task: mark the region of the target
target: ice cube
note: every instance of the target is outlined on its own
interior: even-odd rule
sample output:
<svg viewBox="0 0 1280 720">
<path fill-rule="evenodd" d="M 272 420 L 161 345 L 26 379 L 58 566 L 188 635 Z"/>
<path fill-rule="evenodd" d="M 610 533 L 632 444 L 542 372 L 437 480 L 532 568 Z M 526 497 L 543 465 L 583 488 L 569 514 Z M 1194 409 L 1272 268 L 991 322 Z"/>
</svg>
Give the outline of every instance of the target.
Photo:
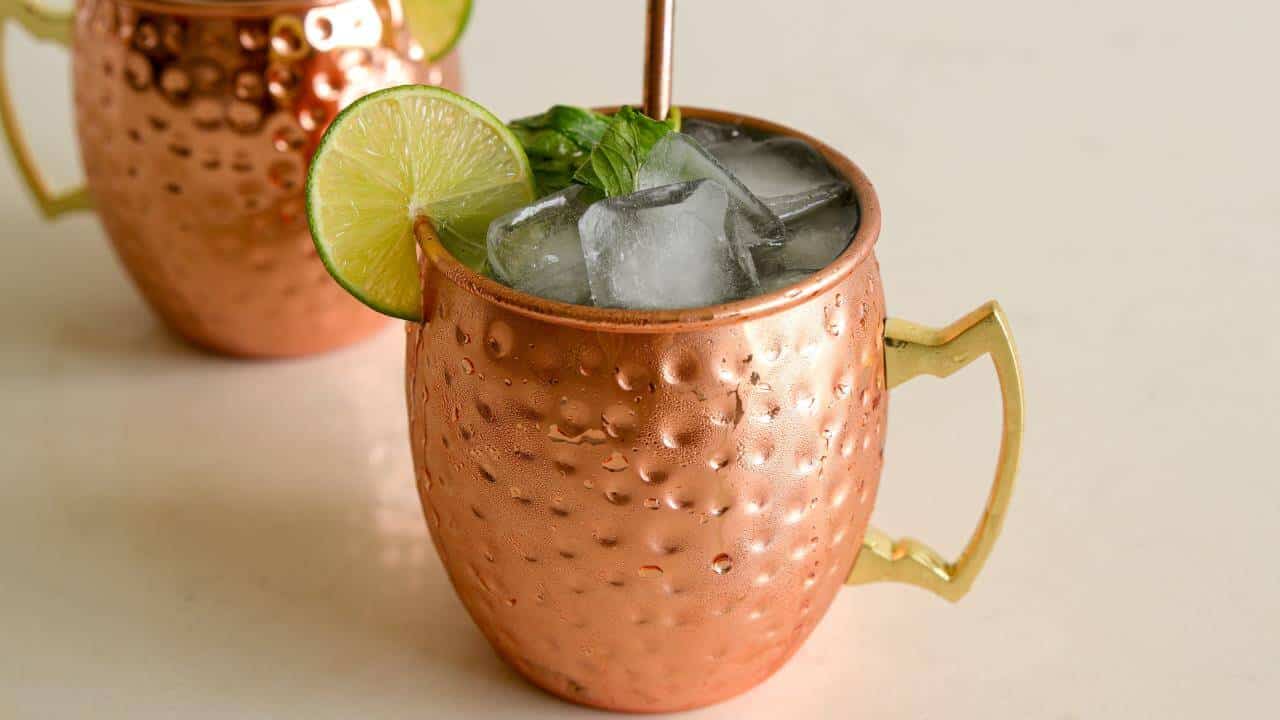
<svg viewBox="0 0 1280 720">
<path fill-rule="evenodd" d="M 683 119 L 681 126 L 681 132 L 690 136 L 703 146 L 708 146 L 718 143 L 727 142 L 736 138 L 743 137 L 741 126 L 693 118 Z"/>
<path fill-rule="evenodd" d="M 799 271 L 807 273 L 815 272 L 825 267 L 843 252 L 850 242 L 857 226 L 859 215 L 857 205 L 847 204 L 828 206 L 801 217 L 788 225 L 788 240 L 780 246 L 763 246 L 752 248 L 751 252 L 763 286 L 776 288 L 780 276 Z"/>
<path fill-rule="evenodd" d="M 760 141 L 743 138 L 711 146 L 708 151 L 756 196 L 762 198 L 793 194 L 840 181 L 823 157 L 807 143 L 796 138 L 775 137 Z"/>
<path fill-rule="evenodd" d="M 848 201 L 852 188 L 845 182 L 833 182 L 796 193 L 765 198 L 761 200 L 787 225 L 826 206 Z"/>
<path fill-rule="evenodd" d="M 735 237 L 728 194 L 715 181 L 699 180 L 654 188 L 596 202 L 583 216 L 579 224 L 592 298 L 597 306 L 643 309 L 665 309 L 702 307 L 734 300 L 757 293 L 759 285 L 748 249 Z"/>
<path fill-rule="evenodd" d="M 737 238 L 748 247 L 763 244 L 777 244 L 783 241 L 785 232 L 781 220 L 700 145 L 688 136 L 680 133 L 669 133 L 656 143 L 636 174 L 636 190 L 644 190 L 686 181 L 705 179 L 713 180 L 727 192 L 731 200 Z"/>
<path fill-rule="evenodd" d="M 575 185 L 494 220 L 488 228 L 487 249 L 490 270 L 496 279 L 516 289 L 550 299 L 579 304 L 590 304 L 590 293 L 577 223 L 595 197 L 593 190 L 580 185 Z"/>
</svg>

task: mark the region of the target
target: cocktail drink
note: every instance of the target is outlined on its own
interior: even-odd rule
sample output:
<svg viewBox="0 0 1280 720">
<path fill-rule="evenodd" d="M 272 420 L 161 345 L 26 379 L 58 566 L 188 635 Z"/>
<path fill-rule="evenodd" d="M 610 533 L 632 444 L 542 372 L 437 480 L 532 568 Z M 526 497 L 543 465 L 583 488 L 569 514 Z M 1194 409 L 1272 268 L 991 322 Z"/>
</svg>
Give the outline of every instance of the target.
<svg viewBox="0 0 1280 720">
<path fill-rule="evenodd" d="M 487 240 L 488 270 L 502 283 L 533 294 L 570 303 L 634 309 L 672 309 L 708 307 L 786 288 L 828 265 L 849 245 L 858 224 L 858 210 L 848 182 L 842 180 L 813 146 L 798 138 L 752 132 L 742 125 L 691 119 L 677 132 L 667 132 L 655 140 L 635 169 L 629 192 L 619 176 L 602 179 L 593 171 L 580 174 L 587 182 L 575 182 L 491 223 Z M 542 194 L 558 183 L 559 177 L 535 171 Z M 514 126 L 529 144 L 538 142 L 525 119 Z M 628 110 L 636 123 L 663 127 Z M 548 115 L 587 112 L 563 107 Z M 531 124 L 546 124 L 540 117 Z"/>
<path fill-rule="evenodd" d="M 336 120 L 317 154 L 308 185 L 311 226 L 320 254 L 339 281 L 367 304 L 407 322 L 406 396 L 418 489 L 433 542 L 462 602 L 498 653 L 538 686 L 574 702 L 618 710 L 661 711 L 698 707 L 742 692 L 766 678 L 799 648 L 844 584 L 891 580 L 918 585 L 954 601 L 967 591 L 998 535 L 1013 485 L 1021 434 L 1021 386 L 1007 323 L 992 303 L 939 330 L 887 318 L 874 245 L 880 228 L 880 208 L 870 182 L 851 161 L 813 138 L 761 119 L 686 107 L 658 122 L 628 107 L 600 112 L 565 106 L 505 125 L 474 103 L 436 88 L 404 87 L 369 96 Z M 953 563 L 917 541 L 894 539 L 868 526 L 882 466 L 889 389 L 921 373 L 944 376 L 988 353 L 994 362 L 1003 393 L 1004 433 L 988 507 L 963 553 Z"/>
</svg>

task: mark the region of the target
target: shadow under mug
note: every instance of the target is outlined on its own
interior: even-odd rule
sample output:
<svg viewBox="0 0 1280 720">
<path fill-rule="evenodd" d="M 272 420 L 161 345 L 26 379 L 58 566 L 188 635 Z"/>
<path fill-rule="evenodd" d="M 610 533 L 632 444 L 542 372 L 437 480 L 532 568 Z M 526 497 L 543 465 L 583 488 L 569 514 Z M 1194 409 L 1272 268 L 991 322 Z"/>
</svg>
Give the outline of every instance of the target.
<svg viewBox="0 0 1280 720">
<path fill-rule="evenodd" d="M 802 138 L 816 146 L 853 187 L 863 218 L 850 247 L 830 266 L 789 289 L 729 304 L 693 310 L 635 311 L 574 306 L 526 295 L 469 271 L 419 225 L 423 253 L 424 323 L 407 327 L 406 393 L 417 484 L 430 534 L 461 601 L 497 652 L 533 683 L 570 701 L 614 710 L 656 712 L 704 706 L 744 691 L 773 673 L 800 647 L 843 585 L 892 580 L 918 585 L 954 601 L 967 593 L 998 537 L 1014 485 L 1024 420 L 1018 362 L 1006 319 L 993 301 L 940 330 L 886 317 L 875 249 L 882 217 L 873 186 L 852 161 L 811 137 L 763 120 L 718 111 L 682 108 L 687 117 L 743 123 L 757 130 Z M 882 469 L 888 390 L 921 374 L 946 376 L 985 354 L 993 359 L 1003 397 L 1003 434 L 992 490 L 976 530 L 958 560 L 949 561 L 915 539 L 895 540 L 868 525 Z"/>
<path fill-rule="evenodd" d="M 315 252 L 306 221 L 304 183 L 309 160 L 328 122 L 346 105 L 370 91 L 403 83 L 424 82 L 458 88 L 457 56 L 429 65 L 405 28 L 398 0 L 78 0 L 72 13 L 44 9 L 34 0 L 0 0 L 0 22 L 15 21 L 38 38 L 71 46 L 76 123 L 87 187 L 56 194 L 47 186 L 20 132 L 8 89 L 4 61 L 4 27 L 0 25 L 0 120 L 22 175 L 46 218 L 95 207 L 120 259 L 146 300 L 172 329 L 196 345 L 239 356 L 294 356 L 332 349 L 359 340 L 385 325 L 386 319 L 364 307 L 332 281 Z"/>
</svg>

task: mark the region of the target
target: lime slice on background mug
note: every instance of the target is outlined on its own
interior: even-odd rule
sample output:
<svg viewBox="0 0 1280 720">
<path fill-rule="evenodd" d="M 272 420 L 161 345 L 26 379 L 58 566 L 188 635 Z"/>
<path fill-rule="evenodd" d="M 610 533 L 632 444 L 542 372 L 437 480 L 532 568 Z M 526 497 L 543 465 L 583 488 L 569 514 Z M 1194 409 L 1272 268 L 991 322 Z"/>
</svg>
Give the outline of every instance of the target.
<svg viewBox="0 0 1280 720">
<path fill-rule="evenodd" d="M 472 12 L 473 0 L 404 0 L 403 7 L 406 23 L 413 37 L 422 47 L 428 60 L 436 60 L 447 54 L 455 45 L 465 30 Z"/>
</svg>

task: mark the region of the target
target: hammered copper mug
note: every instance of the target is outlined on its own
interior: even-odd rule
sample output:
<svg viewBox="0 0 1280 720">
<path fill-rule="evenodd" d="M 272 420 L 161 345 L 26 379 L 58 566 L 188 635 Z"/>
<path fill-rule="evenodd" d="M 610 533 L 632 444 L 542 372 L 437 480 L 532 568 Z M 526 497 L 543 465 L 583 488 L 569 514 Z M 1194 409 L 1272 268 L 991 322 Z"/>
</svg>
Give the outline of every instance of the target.
<svg viewBox="0 0 1280 720">
<path fill-rule="evenodd" d="M 2 20 L 16 20 L 36 37 L 72 47 L 75 111 L 87 189 L 51 193 L 19 132 L 0 66 L 0 118 L 25 180 L 47 218 L 94 205 L 123 264 L 148 302 L 168 325 L 190 341 L 216 351 L 245 356 L 288 356 L 323 351 L 355 341 L 383 326 L 386 320 L 354 300 L 329 277 L 316 253 L 306 224 L 303 186 L 309 159 L 326 125 L 341 108 L 373 89 L 410 82 L 458 86 L 456 56 L 429 65 L 405 29 L 399 0 L 78 0 L 72 14 L 43 9 L 33 0 L 4 0 Z M 3 65 L 3 32 L 0 26 L 0 61 Z"/>
<path fill-rule="evenodd" d="M 799 137 L 815 145 L 852 186 L 863 218 L 850 247 L 829 267 L 789 289 L 708 309 L 637 311 L 573 306 L 526 295 L 471 272 L 451 257 L 422 224 L 424 323 L 408 325 L 406 392 L 417 483 L 430 534 L 460 599 L 497 652 L 533 683 L 570 701 L 623 711 L 670 711 L 705 705 L 745 691 L 779 669 L 812 631 L 842 585 L 887 580 L 917 584 L 953 601 L 966 593 L 993 546 L 1013 489 L 1024 410 L 1016 356 L 1005 318 L 993 302 L 939 331 L 886 317 L 875 247 L 882 215 L 872 184 L 850 160 L 814 139 L 768 121 L 685 107 L 685 116 L 744 123 L 757 130 Z M 1003 389 L 1004 428 L 993 488 L 978 527 L 958 560 L 950 563 L 917 540 L 894 540 L 868 526 L 881 473 L 889 389 L 920 374 L 947 375 L 989 353 Z"/>
</svg>

